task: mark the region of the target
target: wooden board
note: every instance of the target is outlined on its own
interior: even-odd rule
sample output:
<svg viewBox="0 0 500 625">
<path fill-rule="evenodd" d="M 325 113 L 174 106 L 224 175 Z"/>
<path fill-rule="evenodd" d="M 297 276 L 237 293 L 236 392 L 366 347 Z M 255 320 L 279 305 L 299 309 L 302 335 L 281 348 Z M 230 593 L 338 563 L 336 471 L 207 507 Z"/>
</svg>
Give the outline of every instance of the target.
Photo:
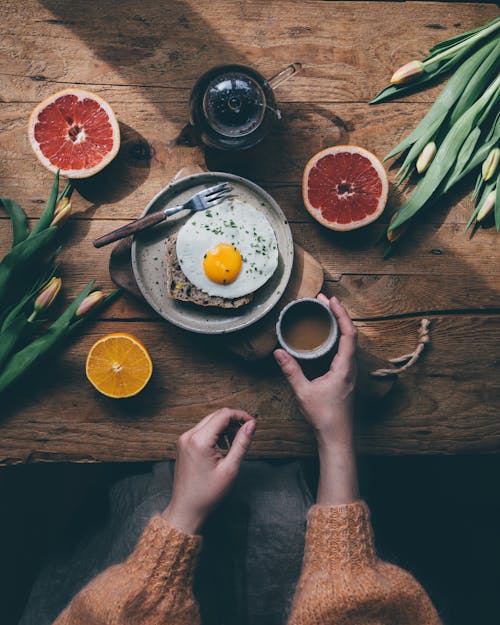
<svg viewBox="0 0 500 625">
<path fill-rule="evenodd" d="M 384 228 L 374 223 L 373 231 L 352 233 L 352 238 L 328 231 L 316 224 L 292 223 L 292 231 L 295 241 L 311 252 L 324 268 L 326 280 L 337 282 L 348 279 L 353 281 L 353 296 L 358 290 L 357 299 L 363 298 L 365 310 L 379 308 L 372 316 L 382 316 L 426 310 L 489 310 L 498 308 L 498 279 L 499 273 L 497 235 L 493 228 L 480 232 L 470 243 L 463 235 L 462 228 L 445 224 L 439 228 L 433 225 L 416 227 L 409 234 L 405 245 L 390 259 L 384 260 L 382 256 L 383 246 L 374 246 L 374 241 L 383 234 Z M 65 282 L 65 294 L 72 297 L 94 276 L 105 289 L 113 288 L 108 271 L 109 251 L 106 247 L 95 251 L 92 245 L 93 240 L 129 220 L 73 219 L 68 222 L 64 234 L 64 248 L 61 254 L 61 268 Z M 7 219 L 1 222 L 0 255 L 4 254 L 10 246 L 10 232 Z M 123 302 L 117 302 L 112 310 L 122 311 L 119 316 L 132 316 Z M 404 311 L 400 307 L 401 298 L 408 302 Z M 142 309 L 141 317 L 149 314 Z M 425 300 L 420 296 L 425 291 Z"/>
<path fill-rule="evenodd" d="M 223 346 L 233 353 L 250 362 L 255 362 L 270 356 L 278 344 L 275 327 L 281 310 L 288 302 L 306 297 L 315 297 L 321 292 L 324 282 L 324 272 L 320 263 L 310 254 L 295 243 L 293 267 L 290 280 L 284 293 L 275 308 L 256 324 L 237 333 L 218 337 L 217 346 Z M 395 375 L 384 377 L 372 376 L 371 372 L 381 369 L 391 369 L 391 363 L 359 347 L 357 361 L 358 374 L 363 398 L 372 401 L 381 399 L 392 389 L 395 379 Z M 127 237 L 116 244 L 112 249 L 109 260 L 109 270 L 111 278 L 115 284 L 143 302 L 146 309 L 148 306 L 134 278 L 131 261 L 131 253 L 132 237 Z M 202 165 L 193 164 L 182 168 L 172 177 L 172 182 L 208 170 Z"/>
<path fill-rule="evenodd" d="M 136 216 L 150 199 L 181 166 L 199 162 L 200 152 L 176 143 L 187 120 L 187 101 L 194 79 L 208 67 L 231 60 L 251 64 L 268 76 L 293 60 L 303 62 L 303 72 L 276 91 L 285 120 L 265 145 L 236 159 L 207 154 L 208 166 L 238 172 L 258 182 L 275 197 L 289 218 L 295 241 L 313 254 L 325 269 L 326 289 L 342 298 L 358 325 L 361 344 L 383 359 L 414 349 L 417 323 L 424 314 L 432 319 L 432 344 L 422 361 L 399 380 L 390 396 L 359 424 L 359 447 L 364 453 L 485 453 L 498 451 L 500 311 L 498 238 L 493 229 L 479 231 L 472 240 L 462 231 L 472 209 L 467 186 L 422 217 L 394 257 L 383 261 L 380 240 L 391 212 L 403 199 L 395 195 L 380 221 L 360 232 L 344 235 L 328 232 L 311 220 L 300 202 L 300 176 L 310 154 L 330 144 L 352 142 L 368 147 L 381 157 L 415 126 L 439 91 L 439 85 L 399 102 L 372 107 L 367 104 L 398 65 L 418 57 L 439 40 L 493 19 L 499 13 L 494 5 L 478 4 L 337 2 L 281 0 L 247 2 L 175 0 L 165 7 L 152 0 L 106 3 L 54 0 L 5 1 L 0 6 L 3 29 L 0 45 L 0 195 L 19 200 L 33 219 L 40 215 L 53 177 L 34 158 L 26 137 L 26 121 L 35 102 L 61 88 L 76 84 L 95 91 L 111 102 L 120 120 L 123 140 L 119 158 L 96 179 L 80 184 L 74 199 L 76 215 L 66 227 L 61 262 L 66 300 L 95 276 L 106 291 L 113 287 L 108 274 L 109 250 L 94 250 L 90 241 Z M 259 428 L 253 456 L 306 455 L 314 451 L 310 434 L 273 362 L 257 368 L 225 353 L 210 358 L 207 342 L 159 321 L 131 297 L 124 296 L 39 374 L 30 378 L 30 395 L 0 407 L 0 464 L 52 460 L 101 461 L 152 460 L 172 456 L 177 435 L 215 405 L 239 405 L 259 414 Z M 95 338 L 118 328 L 140 335 L 152 352 L 156 370 L 149 391 L 130 402 L 116 403 L 96 395 L 83 377 L 86 351 Z M 0 255 L 7 251 L 11 237 L 3 213 L 0 217 Z"/>
<path fill-rule="evenodd" d="M 300 246 L 295 245 L 293 267 L 290 281 L 282 297 L 274 309 L 261 320 L 249 328 L 236 333 L 217 337 L 216 352 L 222 347 L 249 362 L 256 362 L 271 356 L 274 349 L 278 346 L 275 326 L 281 309 L 290 301 L 306 297 L 315 297 L 322 289 L 324 282 L 324 273 L 321 264 Z M 381 400 L 392 388 L 397 377 L 391 374 L 381 377 L 370 375 L 374 371 L 380 369 L 391 369 L 391 363 L 362 348 L 358 348 L 357 361 L 360 395 L 364 401 Z M 151 312 L 138 287 L 133 273 L 130 256 L 131 248 L 131 240 L 129 236 L 116 244 L 111 253 L 109 263 L 110 276 L 115 284 L 139 300 L 147 311 Z M 321 373 L 315 373 L 314 378 Z"/>
<path fill-rule="evenodd" d="M 227 171 L 250 178 L 270 191 L 287 211 L 290 221 L 313 223 L 302 203 L 300 184 L 303 169 L 311 155 L 323 148 L 338 143 L 351 143 L 365 146 L 382 158 L 396 142 L 411 131 L 428 109 L 428 104 L 395 103 L 373 106 L 363 103 L 354 104 L 325 102 L 319 109 L 316 104 L 286 103 L 283 107 L 283 123 L 274 130 L 268 142 L 238 156 L 207 154 L 209 169 Z M 182 166 L 200 162 L 200 151 L 177 145 L 176 141 L 187 121 L 187 93 L 175 103 L 166 103 L 170 116 L 163 118 L 153 102 L 117 101 L 113 106 L 120 121 L 122 145 L 117 159 L 101 173 L 89 180 L 76 183 L 81 194 L 75 207 L 80 217 L 132 219 Z M 0 103 L 0 178 L 5 189 L 34 217 L 39 216 L 46 200 L 44 193 L 50 188 L 53 176 L 34 159 L 26 135 L 26 122 L 35 102 Z M 474 208 L 465 189 L 424 219 L 440 225 L 446 217 L 447 224 L 465 224 Z M 391 195 L 390 203 L 380 223 L 387 223 L 394 209 L 398 207 L 405 196 L 403 192 Z M 392 168 L 389 173 L 391 181 L 397 169 Z"/>
<path fill-rule="evenodd" d="M 286 304 L 293 300 L 305 297 L 316 297 L 321 291 L 324 281 L 324 273 L 320 263 L 301 247 L 295 244 L 293 266 L 289 283 L 279 302 L 276 307 L 278 311 L 267 314 L 260 322 L 249 328 L 232 336 L 218 337 L 229 350 L 247 360 L 255 361 L 268 356 L 277 345 L 275 326 L 279 312 Z M 109 261 L 109 270 L 111 278 L 115 284 L 142 301 L 147 305 L 137 284 L 133 272 L 131 258 L 131 248 L 133 237 L 129 236 L 119 242 L 113 247 Z M 186 177 L 208 171 L 204 163 L 204 156 L 199 148 L 195 148 L 193 158 L 197 158 L 197 152 L 200 153 L 199 163 L 182 167 L 172 178 L 171 184 Z"/>
<path fill-rule="evenodd" d="M 218 337 L 221 342 L 234 353 L 249 361 L 255 361 L 268 356 L 277 345 L 275 326 L 279 312 L 290 301 L 304 297 L 316 297 L 321 291 L 324 280 L 323 270 L 320 264 L 307 252 L 299 246 L 295 245 L 294 254 L 294 262 L 290 281 L 282 297 L 276 306 L 278 313 L 274 310 L 257 323 L 247 329 L 238 332 L 232 335 Z M 116 285 L 140 300 L 145 308 L 149 308 L 136 282 L 133 272 L 131 260 L 131 251 L 132 237 L 127 237 L 114 246 L 110 256 L 109 269 L 111 278 Z"/>
<path fill-rule="evenodd" d="M 10 77 L 6 101 L 38 100 L 64 84 L 86 84 L 99 88 L 110 101 L 126 102 L 150 99 L 143 87 L 153 89 L 151 100 L 161 101 L 158 107 L 166 118 L 170 111 L 161 102 L 175 103 L 185 96 L 200 73 L 213 65 L 227 63 L 229 59 L 259 67 L 264 75 L 270 76 L 290 62 L 301 61 L 305 67 L 302 76 L 283 86 L 281 100 L 287 102 L 367 102 L 398 66 L 422 54 L 436 42 L 493 19 L 497 14 L 496 7 L 478 3 L 444 4 L 437 2 L 418 2 L 390 3 L 269 0 L 235 3 L 230 0 L 170 0 L 168 7 L 152 0 L 122 0 L 121 4 L 57 0 L 30 1 L 4 0 L 2 7 L 3 30 L 1 72 Z M 412 96 L 412 101 L 428 102 L 438 93 L 436 89 Z"/>
<path fill-rule="evenodd" d="M 215 360 L 212 355 L 214 343 L 200 335 L 194 343 L 190 334 L 162 322 L 141 323 L 140 336 L 152 353 L 155 369 L 148 392 L 128 401 L 117 402 L 98 395 L 89 384 L 83 382 L 86 353 L 95 339 L 117 328 L 116 321 L 96 323 L 58 359 L 30 380 L 30 393 L 8 408 L 2 407 L 2 437 L 0 447 L 0 464 L 42 461 L 134 461 L 157 460 L 174 455 L 176 437 L 208 411 L 225 405 L 240 406 L 258 417 L 258 427 L 251 457 L 305 455 L 314 452 L 313 440 L 277 367 L 272 361 L 255 368 L 221 350 Z M 360 451 L 373 454 L 454 453 L 490 453 L 499 450 L 498 416 L 499 376 L 485 373 L 497 370 L 500 355 L 498 342 L 492 347 L 493 338 L 500 332 L 500 319 L 494 315 L 433 316 L 432 346 L 415 373 L 410 371 L 398 381 L 394 390 L 380 406 L 372 406 L 358 422 L 358 442 Z M 410 351 L 414 347 L 416 322 L 413 318 L 360 323 L 361 344 L 380 355 L 391 354 L 395 343 Z M 138 333 L 138 325 L 133 321 L 119 323 L 120 330 Z M 196 376 L 186 366 L 187 362 L 196 364 Z M 468 342 L 463 341 L 464 328 L 468 328 Z"/>
</svg>

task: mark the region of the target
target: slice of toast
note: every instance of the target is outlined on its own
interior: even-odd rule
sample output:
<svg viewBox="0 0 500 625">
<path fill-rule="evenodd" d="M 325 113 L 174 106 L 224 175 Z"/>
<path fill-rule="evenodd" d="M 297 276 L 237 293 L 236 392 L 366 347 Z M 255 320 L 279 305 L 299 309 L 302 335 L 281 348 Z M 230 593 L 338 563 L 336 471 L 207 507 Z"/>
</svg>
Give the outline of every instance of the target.
<svg viewBox="0 0 500 625">
<path fill-rule="evenodd" d="M 237 298 L 225 298 L 218 296 L 210 296 L 190 282 L 182 271 L 176 252 L 176 247 L 177 235 L 172 235 L 166 239 L 167 278 L 168 282 L 168 291 L 171 297 L 178 300 L 189 302 L 200 306 L 233 309 L 246 305 L 252 301 L 253 297 L 253 293 Z"/>
</svg>

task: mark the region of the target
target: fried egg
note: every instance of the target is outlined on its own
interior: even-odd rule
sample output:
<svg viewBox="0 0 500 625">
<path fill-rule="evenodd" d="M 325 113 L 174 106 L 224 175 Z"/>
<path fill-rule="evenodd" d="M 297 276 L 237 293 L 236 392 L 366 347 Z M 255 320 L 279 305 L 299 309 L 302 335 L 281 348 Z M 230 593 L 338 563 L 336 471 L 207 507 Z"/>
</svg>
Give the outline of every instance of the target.
<svg viewBox="0 0 500 625">
<path fill-rule="evenodd" d="M 275 233 L 263 212 L 237 199 L 229 199 L 213 208 L 193 214 L 178 232 L 176 247 L 177 256 L 183 273 L 195 286 L 212 296 L 220 296 L 226 298 L 238 298 L 253 292 L 266 283 L 276 270 L 278 263 L 278 248 Z"/>
</svg>

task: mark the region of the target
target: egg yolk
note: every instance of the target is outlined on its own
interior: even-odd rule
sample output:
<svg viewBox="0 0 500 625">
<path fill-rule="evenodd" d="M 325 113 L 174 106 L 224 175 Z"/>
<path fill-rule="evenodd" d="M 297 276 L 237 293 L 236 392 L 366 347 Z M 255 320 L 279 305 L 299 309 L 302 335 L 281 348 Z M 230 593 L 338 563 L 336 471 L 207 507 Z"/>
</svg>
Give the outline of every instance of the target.
<svg viewBox="0 0 500 625">
<path fill-rule="evenodd" d="M 212 282 L 225 285 L 234 282 L 240 273 L 243 261 L 240 253 L 234 245 L 226 243 L 221 243 L 208 250 L 204 256 L 203 264 L 203 268 L 206 275 Z"/>
</svg>

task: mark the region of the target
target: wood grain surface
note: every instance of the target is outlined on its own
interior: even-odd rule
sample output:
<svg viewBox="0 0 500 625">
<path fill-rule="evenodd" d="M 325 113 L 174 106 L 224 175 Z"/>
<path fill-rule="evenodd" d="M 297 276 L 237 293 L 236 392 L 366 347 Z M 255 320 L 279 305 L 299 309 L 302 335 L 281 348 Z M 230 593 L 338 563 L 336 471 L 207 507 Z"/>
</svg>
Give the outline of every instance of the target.
<svg viewBox="0 0 500 625">
<path fill-rule="evenodd" d="M 151 197 L 183 166 L 200 162 L 201 150 L 178 144 L 188 116 L 187 103 L 194 80 L 211 66 L 232 61 L 252 65 L 268 77 L 292 61 L 301 61 L 304 70 L 275 91 L 284 119 L 266 144 L 240 156 L 205 155 L 209 168 L 240 173 L 262 185 L 275 197 L 289 218 L 295 241 L 319 260 L 325 269 L 326 289 L 342 298 L 359 327 L 361 344 L 385 359 L 413 350 L 418 322 L 424 314 L 432 319 L 432 345 L 419 363 L 400 378 L 388 398 L 359 419 L 359 445 L 361 452 L 379 454 L 491 453 L 499 450 L 500 270 L 497 236 L 493 229 L 481 229 L 470 241 L 463 228 L 472 210 L 468 185 L 424 215 L 392 257 L 384 261 L 382 238 L 389 217 L 408 191 L 393 195 L 382 219 L 362 231 L 348 234 L 331 233 L 314 222 L 302 206 L 300 183 L 303 167 L 311 155 L 328 144 L 353 143 L 365 146 L 381 157 L 417 124 L 439 91 L 439 85 L 400 101 L 372 107 L 367 104 L 400 64 L 421 56 L 438 41 L 493 19 L 499 13 L 495 5 L 405 2 L 341 2 L 280 0 L 247 2 L 174 0 L 167 5 L 152 0 L 112 2 L 51 0 L 4 0 L 0 7 L 0 196 L 16 199 L 34 220 L 42 211 L 52 179 L 32 153 L 25 130 L 29 113 L 38 100 L 70 85 L 88 88 L 110 101 L 120 121 L 122 145 L 116 161 L 93 179 L 79 182 L 74 198 L 75 215 L 65 228 L 61 268 L 66 300 L 94 276 L 106 291 L 113 287 L 108 274 L 109 249 L 93 250 L 92 240 L 138 216 Z M 41 461 L 141 461 L 173 457 L 177 435 L 215 406 L 236 405 L 258 414 L 259 424 L 252 456 L 280 457 L 314 453 L 312 438 L 273 362 L 255 367 L 220 349 L 214 340 L 188 334 L 158 319 L 147 307 L 124 295 L 46 367 L 29 377 L 29 391 L 0 405 L 0 464 Z M 137 398 L 119 403 L 97 395 L 85 379 L 83 363 L 94 339 L 117 329 L 136 333 L 150 349 L 156 370 L 149 388 Z M 0 256 L 9 248 L 11 234 L 5 214 L 0 214 Z"/>
</svg>

